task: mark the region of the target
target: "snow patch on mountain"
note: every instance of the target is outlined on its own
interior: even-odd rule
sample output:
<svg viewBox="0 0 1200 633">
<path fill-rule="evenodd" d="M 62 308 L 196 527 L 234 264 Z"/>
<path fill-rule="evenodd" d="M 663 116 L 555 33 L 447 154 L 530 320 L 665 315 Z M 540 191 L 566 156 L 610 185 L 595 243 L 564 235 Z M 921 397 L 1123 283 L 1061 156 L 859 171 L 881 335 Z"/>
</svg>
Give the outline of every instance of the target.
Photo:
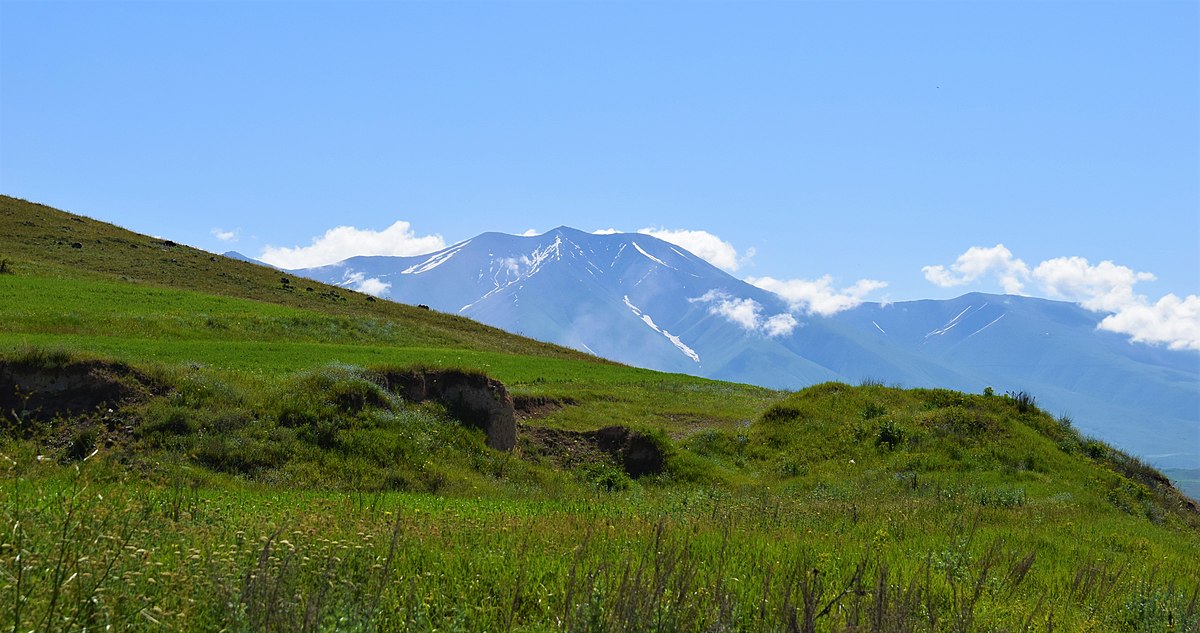
<svg viewBox="0 0 1200 633">
<path fill-rule="evenodd" d="M 995 319 L 984 326 L 980 328 L 968 336 L 968 338 L 972 337 L 989 328 L 993 325 L 998 322 L 1006 316 L 1008 312 L 1005 312 Z"/>
<path fill-rule="evenodd" d="M 492 274 L 493 288 L 474 301 L 463 306 L 457 312 L 462 313 L 490 297 L 532 277 L 542 270 L 543 266 L 549 261 L 561 259 L 562 255 L 561 251 L 562 241 L 561 236 L 556 236 L 555 241 L 544 248 L 536 248 L 528 255 L 492 260 L 489 270 Z M 502 273 L 505 280 L 499 279 Z"/>
<path fill-rule="evenodd" d="M 447 249 L 434 254 L 425 261 L 402 270 L 399 274 L 419 274 L 427 272 L 434 269 L 448 261 L 455 255 L 469 244 L 471 240 L 466 240 Z"/>
<path fill-rule="evenodd" d="M 527 278 L 531 277 L 541 270 L 543 264 L 551 260 L 552 256 L 554 260 L 558 260 L 562 258 L 561 248 L 562 246 L 562 236 L 556 236 L 554 242 L 543 249 L 535 249 L 528 260 L 529 270 L 524 276 Z"/>
<path fill-rule="evenodd" d="M 948 322 L 941 327 L 933 330 L 926 334 L 925 337 L 927 339 L 933 336 L 940 336 L 945 334 L 958 325 L 960 320 L 967 312 L 971 310 L 973 306 L 968 306 L 964 309 Z"/>
<path fill-rule="evenodd" d="M 650 254 L 639 245 L 635 242 L 632 242 L 634 248 L 640 252 L 644 256 L 658 264 L 671 269 L 676 270 L 673 266 L 671 266 L 662 260 Z"/>
<path fill-rule="evenodd" d="M 670 332 L 662 329 L 654 322 L 650 315 L 644 313 L 630 301 L 629 297 L 626 295 L 623 299 L 626 306 L 638 317 L 652 329 L 661 334 L 666 338 L 677 348 L 696 363 L 700 363 L 700 357 L 693 349 L 688 346 L 677 336 L 670 334 Z"/>
</svg>

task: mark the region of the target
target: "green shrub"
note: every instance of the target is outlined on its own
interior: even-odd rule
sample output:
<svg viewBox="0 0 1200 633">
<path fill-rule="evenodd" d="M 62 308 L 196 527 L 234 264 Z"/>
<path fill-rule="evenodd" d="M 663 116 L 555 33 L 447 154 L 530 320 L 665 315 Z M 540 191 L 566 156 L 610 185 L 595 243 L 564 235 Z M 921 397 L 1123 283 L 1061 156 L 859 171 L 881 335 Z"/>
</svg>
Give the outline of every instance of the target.
<svg viewBox="0 0 1200 633">
<path fill-rule="evenodd" d="M 1019 413 L 1037 412 L 1036 398 L 1031 394 L 1025 391 L 1018 391 L 1016 392 L 1007 392 L 1006 395 L 1013 404 Z"/>
<path fill-rule="evenodd" d="M 907 434 L 904 429 L 892 420 L 888 419 L 883 421 L 879 424 L 878 431 L 875 442 L 875 446 L 885 446 L 888 450 L 892 450 L 903 443 Z"/>
<path fill-rule="evenodd" d="M 1083 447 L 1085 453 L 1090 457 L 1094 459 L 1104 459 L 1108 454 L 1109 450 L 1106 444 L 1097 440 L 1089 439 L 1084 442 Z"/>
<path fill-rule="evenodd" d="M 585 466 L 581 475 L 583 480 L 602 490 L 610 492 L 627 490 L 632 486 L 633 480 L 621 469 L 609 463 L 599 462 Z"/>
</svg>

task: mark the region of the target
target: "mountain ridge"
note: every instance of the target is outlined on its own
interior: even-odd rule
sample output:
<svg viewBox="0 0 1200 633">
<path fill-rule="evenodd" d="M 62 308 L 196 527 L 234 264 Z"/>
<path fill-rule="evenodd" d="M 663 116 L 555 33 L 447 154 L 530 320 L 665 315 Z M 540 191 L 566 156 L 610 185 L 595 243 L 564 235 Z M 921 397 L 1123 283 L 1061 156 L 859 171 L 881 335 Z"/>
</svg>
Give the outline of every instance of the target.
<svg viewBox="0 0 1200 633">
<path fill-rule="evenodd" d="M 734 277 L 683 248 L 644 234 L 594 234 L 563 226 L 533 237 L 488 232 L 428 254 L 410 257 L 360 256 L 325 266 L 290 272 L 343 286 L 378 290 L 383 297 L 462 315 L 513 332 L 632 365 L 770 387 L 794 389 L 825 381 L 877 381 L 914 387 L 943 387 L 979 393 L 986 387 L 1037 394 L 1048 407 L 1076 420 L 1082 429 L 1126 447 L 1158 464 L 1180 467 L 1200 466 L 1200 354 L 1130 343 L 1124 336 L 1095 328 L 1102 317 L 1070 302 L 973 292 L 951 299 L 862 304 L 830 316 L 796 312 L 783 298 Z"/>
</svg>

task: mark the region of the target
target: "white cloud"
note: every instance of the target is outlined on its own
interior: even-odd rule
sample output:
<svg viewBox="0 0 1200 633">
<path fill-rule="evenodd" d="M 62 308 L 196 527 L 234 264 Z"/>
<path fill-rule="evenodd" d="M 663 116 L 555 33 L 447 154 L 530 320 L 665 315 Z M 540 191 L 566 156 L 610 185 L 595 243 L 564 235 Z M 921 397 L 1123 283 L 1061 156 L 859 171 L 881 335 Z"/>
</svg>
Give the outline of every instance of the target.
<svg viewBox="0 0 1200 633">
<path fill-rule="evenodd" d="M 737 299 L 725 297 L 713 299 L 713 304 L 710 308 L 710 312 L 721 316 L 747 330 L 756 330 L 762 325 L 761 315 L 762 305 L 751 299 Z"/>
<path fill-rule="evenodd" d="M 347 274 L 344 285 L 354 290 L 375 296 L 382 296 L 390 289 L 391 284 L 383 281 L 378 278 L 366 278 L 364 273 L 358 272 Z"/>
<path fill-rule="evenodd" d="M 779 295 L 789 302 L 793 310 L 807 312 L 827 316 L 855 307 L 863 302 L 869 293 L 886 287 L 888 283 L 878 280 L 862 279 L 850 286 L 838 290 L 833 287 L 833 277 L 826 275 L 816 280 L 795 279 L 791 280 L 779 280 L 768 276 L 759 278 L 749 277 L 744 281 Z"/>
<path fill-rule="evenodd" d="M 532 237 L 541 235 L 541 231 L 540 233 L 537 229 L 530 228 L 518 235 L 525 237 Z"/>
<path fill-rule="evenodd" d="M 214 228 L 211 232 L 214 237 L 223 242 L 237 242 L 239 230 L 226 231 L 219 228 Z"/>
<path fill-rule="evenodd" d="M 1200 350 L 1200 296 L 1190 295 L 1183 299 L 1169 293 L 1152 306 L 1146 301 L 1124 307 L 1116 313 L 1105 318 L 1099 325 L 1101 329 L 1130 335 L 1133 341 L 1157 344 L 1165 344 L 1172 349 L 1183 349 Z"/>
<path fill-rule="evenodd" d="M 689 302 L 709 304 L 710 313 L 724 318 L 748 331 L 762 333 L 770 337 L 784 336 L 789 334 L 800 324 L 793 316 L 787 313 L 777 314 L 766 318 L 762 316 L 763 306 L 752 299 L 733 297 L 727 293 L 716 290 L 711 290 L 700 297 L 689 299 Z"/>
<path fill-rule="evenodd" d="M 990 248 L 973 246 L 957 258 L 949 268 L 941 265 L 926 266 L 921 269 L 927 280 L 941 287 L 950 287 L 971 283 L 992 272 L 999 277 L 1005 292 L 1009 294 L 1020 294 L 1023 288 L 1023 280 L 1029 276 L 1028 266 L 1021 260 L 1013 257 L 1012 253 L 1002 243 Z"/>
<path fill-rule="evenodd" d="M 703 259 L 713 265 L 729 272 L 735 272 L 743 265 L 749 262 L 755 254 L 755 248 L 748 249 L 741 255 L 732 244 L 711 233 L 702 230 L 641 228 L 636 233 L 647 235 L 681 247 L 687 251 Z M 613 228 L 596 229 L 592 233 L 596 235 L 611 235 L 623 232 Z"/>
<path fill-rule="evenodd" d="M 1146 296 L 1135 291 L 1136 284 L 1157 279 L 1152 273 L 1136 271 L 1128 267 L 1106 260 L 1094 265 L 1081 256 L 1059 257 L 1040 262 L 1031 272 L 1023 261 L 1014 257 L 1008 249 L 999 244 L 993 248 L 971 247 L 950 266 L 927 266 L 922 269 L 928 280 L 944 288 L 976 281 L 992 273 L 996 275 L 1005 291 L 1011 294 L 1019 293 L 1026 281 L 1033 280 L 1047 297 L 1075 302 L 1088 310 L 1110 313 L 1097 325 L 1100 329 L 1129 335 L 1133 341 L 1154 344 L 1164 344 L 1173 349 L 1200 349 L 1200 296 L 1188 295 L 1182 299 L 1174 294 L 1167 294 L 1154 303 Z"/>
<path fill-rule="evenodd" d="M 330 264 L 355 256 L 373 255 L 396 256 L 413 256 L 432 252 L 443 249 L 446 245 L 441 235 L 415 236 L 408 221 L 398 221 L 381 231 L 344 226 L 340 226 L 327 230 L 324 235 L 313 239 L 311 245 L 306 247 L 282 247 L 266 246 L 259 259 L 274 266 L 286 269 L 308 268 Z"/>
<path fill-rule="evenodd" d="M 780 313 L 768 318 L 763 324 L 763 328 L 769 337 L 774 337 L 783 336 L 791 333 L 799 324 L 797 320 L 793 315 L 785 313 Z"/>
<path fill-rule="evenodd" d="M 1152 303 L 1147 296 L 1135 293 L 1134 286 L 1138 283 L 1157 279 L 1152 273 L 1135 271 L 1128 267 L 1106 260 L 1094 266 L 1083 257 L 1060 257 L 1042 262 L 1033 270 L 1033 275 L 1047 295 L 1077 302 L 1089 310 L 1112 313 L 1103 319 L 1098 328 L 1129 335 L 1133 341 L 1154 344 L 1165 344 L 1172 349 L 1200 349 L 1200 297 L 1191 294 L 1182 299 L 1171 293 Z"/>
<path fill-rule="evenodd" d="M 750 248 L 742 255 L 728 242 L 711 233 L 701 230 L 676 230 L 644 228 L 637 232 L 677 245 L 707 261 L 717 267 L 734 273 L 754 256 L 754 249 Z"/>
<path fill-rule="evenodd" d="M 1042 262 L 1033 270 L 1033 276 L 1050 297 L 1065 299 L 1077 302 L 1090 310 L 1115 312 L 1139 302 L 1132 287 L 1140 281 L 1154 281 L 1155 275 L 1144 272 L 1136 272 L 1128 267 L 1117 265 L 1110 261 L 1103 261 L 1092 267 L 1086 258 L 1078 257 L 1060 257 Z"/>
</svg>

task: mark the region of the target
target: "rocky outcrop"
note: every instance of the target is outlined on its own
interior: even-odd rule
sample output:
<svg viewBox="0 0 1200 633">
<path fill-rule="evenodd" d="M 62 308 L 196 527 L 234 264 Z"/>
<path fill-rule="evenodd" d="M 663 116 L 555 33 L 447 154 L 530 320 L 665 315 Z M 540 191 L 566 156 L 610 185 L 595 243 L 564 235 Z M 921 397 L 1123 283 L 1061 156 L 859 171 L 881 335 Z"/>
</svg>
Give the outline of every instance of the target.
<svg viewBox="0 0 1200 633">
<path fill-rule="evenodd" d="M 466 424 L 482 429 L 486 432 L 488 446 L 498 450 L 512 451 L 516 444 L 516 427 L 513 400 L 502 383 L 484 375 L 457 370 L 412 370 L 395 372 L 385 372 L 381 377 L 386 388 L 412 402 L 434 401 L 443 405 L 452 416 Z"/>
</svg>

